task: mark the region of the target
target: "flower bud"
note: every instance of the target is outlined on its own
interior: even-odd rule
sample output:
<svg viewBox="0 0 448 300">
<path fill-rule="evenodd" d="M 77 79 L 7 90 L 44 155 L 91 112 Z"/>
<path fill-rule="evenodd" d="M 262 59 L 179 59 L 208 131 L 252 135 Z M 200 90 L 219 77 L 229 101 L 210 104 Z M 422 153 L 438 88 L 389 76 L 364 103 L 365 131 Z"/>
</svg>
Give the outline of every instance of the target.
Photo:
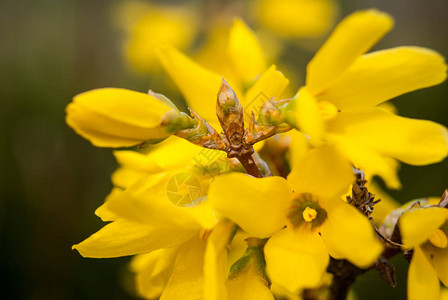
<svg viewBox="0 0 448 300">
<path fill-rule="evenodd" d="M 151 95 L 124 89 L 112 88 L 104 88 L 88 91 L 80 94 L 74 97 L 73 102 L 68 105 L 66 109 L 66 122 L 71 127 L 79 134 L 88 140 L 94 145 L 100 147 L 128 147 L 136 145 L 148 140 L 158 140 L 163 139 L 169 136 L 169 132 L 162 125 L 163 116 L 167 113 L 173 111 L 178 112 L 166 103 Z"/>
</svg>

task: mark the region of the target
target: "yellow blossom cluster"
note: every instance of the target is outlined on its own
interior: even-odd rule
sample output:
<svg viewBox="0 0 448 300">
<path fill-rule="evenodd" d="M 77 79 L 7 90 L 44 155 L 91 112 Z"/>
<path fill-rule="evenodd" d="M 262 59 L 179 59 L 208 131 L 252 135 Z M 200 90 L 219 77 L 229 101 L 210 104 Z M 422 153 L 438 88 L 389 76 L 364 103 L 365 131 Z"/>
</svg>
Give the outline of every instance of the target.
<svg viewBox="0 0 448 300">
<path fill-rule="evenodd" d="M 395 210 L 378 229 L 371 216 L 373 205 L 381 206 L 367 189 L 364 172 L 368 179 L 377 174 L 392 188 L 400 188 L 397 170 L 399 162 L 414 165 L 425 165 L 443 160 L 448 155 L 448 131 L 444 126 L 430 121 L 401 117 L 380 105 L 386 101 L 403 94 L 438 84 L 446 79 L 447 67 L 442 56 L 426 48 L 405 46 L 366 53 L 393 27 L 393 20 L 388 14 L 372 9 L 351 14 L 339 24 L 308 65 L 305 83 L 292 98 L 286 98 L 284 92 L 290 82 L 275 65 L 269 65 L 255 33 L 240 19 L 235 19 L 226 37 L 225 48 L 215 59 L 222 68 L 205 68 L 172 46 L 163 46 L 149 37 L 148 47 L 180 90 L 190 109 L 190 115 L 180 111 L 168 98 L 152 91 L 144 93 L 114 88 L 97 89 L 77 95 L 67 107 L 67 124 L 97 147 L 123 148 L 140 145 L 142 149 L 118 150 L 113 153 L 121 166 L 112 176 L 114 187 L 96 213 L 107 225 L 74 247 L 84 257 L 102 258 L 135 255 L 131 263 L 140 296 L 150 299 L 272 299 L 276 296 L 294 299 L 310 291 L 332 298 L 344 272 L 374 268 L 398 253 L 405 253 L 409 259 L 409 299 L 439 299 L 440 282 L 448 285 L 448 200 Z M 259 1 L 262 18 L 272 28 L 290 37 L 269 13 L 272 1 Z M 171 36 L 150 31 L 154 38 Z M 177 30 L 176 23 L 163 28 Z M 324 28 L 325 24 L 314 24 L 316 30 Z M 155 16 L 144 21 L 161 21 Z M 278 1 L 282 6 L 293 1 Z M 316 1 L 329 6 L 330 1 Z M 301 32 L 299 26 L 290 29 Z M 297 1 L 310 5 L 311 1 Z"/>
</svg>

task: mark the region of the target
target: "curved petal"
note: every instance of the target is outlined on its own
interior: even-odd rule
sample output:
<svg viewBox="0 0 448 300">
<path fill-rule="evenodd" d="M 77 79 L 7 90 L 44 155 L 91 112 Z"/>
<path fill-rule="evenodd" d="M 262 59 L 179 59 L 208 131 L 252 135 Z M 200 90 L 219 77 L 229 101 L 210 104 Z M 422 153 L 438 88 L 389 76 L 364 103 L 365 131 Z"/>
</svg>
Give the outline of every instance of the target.
<svg viewBox="0 0 448 300">
<path fill-rule="evenodd" d="M 157 249 L 173 247 L 182 243 L 191 237 L 195 231 L 189 230 L 179 227 L 172 227 L 154 226 L 120 219 L 105 226 L 100 230 L 82 242 L 72 247 L 77 250 L 83 257 L 100 258 L 105 258 L 125 256 L 130 255 L 147 253 Z"/>
<path fill-rule="evenodd" d="M 105 116 L 123 123 L 145 128 L 151 128 L 159 125 L 162 117 L 171 108 L 155 98 L 151 95 L 130 90 L 117 88 L 103 88 L 96 89 L 79 94 L 73 98 L 73 104 L 80 106 L 89 111 Z"/>
<path fill-rule="evenodd" d="M 234 223 L 227 220 L 219 222 L 214 228 L 207 240 L 207 244 L 204 256 L 204 299 L 217 300 L 227 300 L 226 294 L 227 292 L 225 284 L 228 275 L 227 264 L 227 249 L 229 241 L 234 233 L 235 227 Z"/>
<path fill-rule="evenodd" d="M 424 242 L 445 222 L 448 217 L 448 209 L 437 207 L 423 207 L 425 208 L 420 208 L 407 212 L 400 217 L 398 221 L 400 232 L 404 246 L 408 248 L 416 247 Z"/>
<path fill-rule="evenodd" d="M 385 101 L 409 92 L 441 83 L 446 79 L 446 73 L 447 67 L 442 56 L 436 52 L 425 48 L 417 47 L 398 47 L 396 48 L 373 52 L 363 56 L 354 62 L 351 68 L 329 87 L 316 97 L 320 100 L 324 100 L 329 101 L 336 105 L 338 109 L 345 110 L 364 108 L 371 108 Z"/>
<path fill-rule="evenodd" d="M 435 300 L 439 300 L 439 296 L 440 286 L 439 281 L 437 275 L 424 253 L 419 247 L 415 247 L 413 255 L 409 268 L 408 275 L 408 282 L 407 295 L 409 300 L 418 300 L 422 299 Z"/>
<path fill-rule="evenodd" d="M 97 113 L 74 103 L 70 103 L 66 109 L 66 122 L 75 132 L 91 142 L 94 146 L 101 147 L 110 147 L 114 148 L 134 146 L 150 139 L 162 139 L 170 135 L 160 126 L 152 127 L 141 127 L 112 118 L 115 116 Z M 162 119 L 159 119 L 159 124 Z"/>
<path fill-rule="evenodd" d="M 276 176 L 263 178 L 255 178 L 245 174 L 239 173 L 232 173 L 226 175 L 218 176 L 210 185 L 208 193 L 208 198 L 210 203 L 219 213 L 233 221 L 250 234 L 256 237 L 264 238 L 269 236 L 284 226 L 286 223 L 287 212 L 292 198 L 292 192 L 285 179 Z"/>
<path fill-rule="evenodd" d="M 221 83 L 221 76 L 203 68 L 191 60 L 173 47 L 163 47 L 156 52 L 165 70 L 170 76 L 182 93 L 190 107 L 203 118 L 217 123 L 217 119 L 215 109 L 215 105 L 218 93 Z"/>
<path fill-rule="evenodd" d="M 103 222 L 114 221 L 120 218 L 103 203 L 103 205 L 102 205 L 95 210 L 95 214 L 99 217 L 100 217 Z M 123 191 L 121 188 L 116 188 L 114 187 L 108 195 L 105 200 L 105 203 L 111 198 L 116 196 Z"/>
<path fill-rule="evenodd" d="M 256 117 L 259 109 L 263 104 L 263 103 L 272 98 L 279 100 L 284 90 L 289 82 L 280 71 L 277 70 L 275 65 L 272 65 L 269 69 L 264 72 L 249 89 L 242 100 L 242 104 L 245 113 L 245 117 L 250 117 L 253 110 L 255 115 Z"/>
<path fill-rule="evenodd" d="M 204 275 L 203 271 L 204 261 L 204 255 L 206 243 L 205 241 L 201 240 L 197 237 L 193 237 L 179 248 L 179 254 L 177 255 L 172 274 L 165 289 L 161 295 L 160 300 L 182 299 L 189 300 L 202 299 L 204 287 Z"/>
<path fill-rule="evenodd" d="M 274 300 L 274 297 L 269 289 L 267 280 L 262 277 L 256 266 L 252 263 L 249 267 L 241 271 L 238 275 L 228 279 L 226 285 L 228 292 L 228 299 L 237 300 Z"/>
<path fill-rule="evenodd" d="M 383 249 L 382 245 L 378 240 L 374 231 L 366 216 L 362 215 L 356 208 L 343 201 L 335 198 L 334 201 L 329 201 L 326 206 L 328 217 L 321 228 L 321 235 L 326 245 L 331 256 L 339 259 L 343 258 L 362 268 L 371 266 L 377 260 Z"/>
<path fill-rule="evenodd" d="M 362 169 L 370 176 L 378 175 L 384 180 L 388 187 L 397 189 L 401 187 L 401 185 L 397 173 L 399 167 L 399 163 L 394 159 L 382 155 L 377 151 L 359 143 L 356 141 L 342 135 L 331 135 L 331 138 L 335 143 L 340 151 L 345 154 L 346 157 L 354 163 L 355 167 Z"/>
<path fill-rule="evenodd" d="M 370 10 L 356 12 L 345 18 L 336 28 L 332 34 L 307 66 L 307 77 L 306 84 L 314 95 L 323 91 L 333 83 L 339 76 L 345 72 L 358 57 L 367 51 L 391 29 L 393 25 L 393 21 L 390 16 L 384 13 L 372 9 Z"/>
<path fill-rule="evenodd" d="M 325 200 L 342 196 L 348 189 L 355 179 L 352 167 L 348 160 L 332 146 L 325 146 L 310 150 L 299 162 L 291 166 L 292 170 L 287 179 L 289 183 L 293 188 L 295 193 L 310 193 L 325 201 Z"/>
<path fill-rule="evenodd" d="M 448 247 L 443 248 L 439 248 L 433 247 L 437 249 L 435 249 L 432 254 L 432 265 L 436 272 L 441 282 L 447 287 L 448 285 Z"/>
<path fill-rule="evenodd" d="M 153 251 L 147 254 L 138 255 L 133 258 L 131 262 L 131 270 L 136 273 L 135 277 L 137 292 L 138 290 L 139 295 L 148 299 L 155 299 L 160 297 L 171 275 L 178 250 L 177 246 L 176 248 L 161 249 Z"/>
<path fill-rule="evenodd" d="M 280 285 L 284 287 L 291 292 L 297 294 L 302 288 L 312 288 L 317 286 L 320 282 L 322 277 L 325 273 L 329 261 L 329 257 L 325 245 L 317 232 L 300 231 L 296 231 L 286 228 L 272 236 L 265 245 L 264 250 L 266 261 L 266 270 L 269 277 L 273 283 Z"/>
<path fill-rule="evenodd" d="M 325 129 L 325 124 L 320 111 L 317 100 L 310 92 L 305 86 L 299 90 L 298 97 L 296 101 L 295 116 L 296 123 L 301 132 L 303 132 L 310 140 L 311 144 L 322 145 L 322 138 L 324 137 Z"/>
<path fill-rule="evenodd" d="M 172 173 L 168 173 L 156 176 L 147 176 L 143 177 L 134 184 L 121 193 L 110 196 L 104 206 L 116 215 L 132 221 L 155 226 L 165 226 L 180 227 L 186 229 L 197 229 L 201 227 L 209 229 L 213 227 L 216 222 L 216 218 L 210 206 L 205 203 L 193 207 L 183 206 L 178 206 L 172 202 L 168 194 L 168 185 L 170 181 L 174 183 L 173 179 L 177 175 Z M 191 200 L 195 200 L 194 196 L 202 196 L 194 192 Z M 185 186 L 190 189 L 193 188 L 200 191 L 200 187 L 194 187 Z M 189 177 L 194 175 L 185 174 Z"/>
<path fill-rule="evenodd" d="M 229 33 L 229 38 L 227 52 L 236 74 L 244 82 L 250 82 L 258 75 L 262 73 L 265 69 L 265 63 L 263 51 L 255 35 L 241 19 L 235 19 Z"/>
<path fill-rule="evenodd" d="M 153 147 L 149 152 L 145 154 L 133 151 L 115 151 L 114 155 L 120 165 L 147 173 L 157 173 L 163 170 L 170 170 L 184 168 L 191 165 L 194 165 L 206 156 L 215 158 L 224 154 L 222 151 L 204 148 L 196 145 L 176 136 L 171 136 Z"/>
<path fill-rule="evenodd" d="M 372 109 L 364 111 L 340 113 L 338 117 L 327 125 L 328 130 L 334 133 L 342 135 L 347 138 L 366 149 L 369 147 L 377 151 L 383 155 L 395 158 L 406 163 L 414 165 L 424 165 L 441 161 L 448 155 L 448 130 L 443 126 L 431 121 L 411 119 L 397 116 L 381 109 Z"/>
</svg>

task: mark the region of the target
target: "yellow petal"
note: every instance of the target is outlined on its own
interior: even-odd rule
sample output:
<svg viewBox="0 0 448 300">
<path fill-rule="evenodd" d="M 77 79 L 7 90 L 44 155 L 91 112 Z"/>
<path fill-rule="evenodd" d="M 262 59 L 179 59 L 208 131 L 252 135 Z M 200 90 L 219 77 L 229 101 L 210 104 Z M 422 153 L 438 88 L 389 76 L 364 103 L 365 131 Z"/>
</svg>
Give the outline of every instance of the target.
<svg viewBox="0 0 448 300">
<path fill-rule="evenodd" d="M 138 255 L 133 258 L 131 262 L 131 270 L 136 273 L 135 275 L 136 287 L 139 294 L 143 297 L 149 299 L 154 299 L 160 297 L 171 275 L 178 250 L 177 246 L 176 248 L 172 248 L 156 250 L 147 254 Z"/>
<path fill-rule="evenodd" d="M 364 170 L 370 176 L 378 175 L 383 179 L 388 187 L 396 189 L 400 188 L 401 184 L 398 177 L 397 172 L 399 165 L 396 160 L 382 155 L 377 151 L 368 147 L 360 147 L 361 144 L 355 140 L 350 139 L 350 137 L 342 136 L 346 132 L 341 132 L 341 135 L 331 135 L 331 138 L 335 143 L 340 151 L 344 153 L 346 157 L 352 161 L 356 167 Z"/>
<path fill-rule="evenodd" d="M 339 78 L 339 76 L 345 72 L 358 57 L 367 51 L 391 29 L 393 25 L 393 21 L 390 16 L 384 13 L 372 9 L 370 10 L 356 12 L 344 19 L 336 28 L 332 34 L 307 66 L 307 79 L 306 84 L 314 95 L 323 91 Z"/>
<path fill-rule="evenodd" d="M 162 117 L 171 108 L 155 98 L 148 94 L 117 88 L 101 88 L 82 93 L 74 97 L 73 102 L 75 105 L 80 106 L 87 110 L 121 122 L 140 127 L 149 128 L 159 125 Z"/>
<path fill-rule="evenodd" d="M 373 52 L 363 56 L 354 62 L 351 68 L 346 72 L 328 88 L 316 97 L 320 100 L 330 101 L 340 109 L 345 110 L 363 108 L 370 108 L 395 97 L 412 91 L 438 84 L 445 80 L 447 67 L 442 56 L 436 52 L 425 48 L 417 47 L 398 47 L 396 48 Z"/>
<path fill-rule="evenodd" d="M 170 76 L 182 93 L 190 107 L 203 118 L 208 121 L 217 119 L 215 109 L 215 105 L 219 88 L 221 84 L 221 76 L 203 68 L 191 60 L 173 47 L 165 47 L 158 50 L 157 54 L 165 70 Z"/>
<path fill-rule="evenodd" d="M 359 267 L 363 268 L 371 266 L 377 260 L 383 249 L 382 245 L 377 238 L 372 226 L 366 216 L 362 215 L 356 208 L 343 201 L 335 198 L 334 201 L 329 201 L 326 206 L 328 216 L 321 229 L 321 235 L 326 245 L 331 256 L 340 259 L 346 259 Z"/>
<path fill-rule="evenodd" d="M 114 221 L 118 219 L 119 217 L 104 204 L 102 205 L 96 209 L 95 214 L 99 217 L 100 217 L 103 222 Z M 105 201 L 106 202 L 111 198 L 124 191 L 120 188 L 116 188 L 114 187 L 106 198 Z"/>
<path fill-rule="evenodd" d="M 303 37 L 314 37 L 319 36 L 325 33 L 333 23 L 337 10 L 337 6 L 334 0 L 258 0 L 258 13 L 257 15 L 264 26 L 278 35 L 290 38 Z M 300 12 L 300 17 L 297 16 L 297 12 Z"/>
<path fill-rule="evenodd" d="M 432 256 L 432 265 L 437 273 L 438 277 L 442 283 L 446 286 L 448 286 L 448 247 L 444 247 L 446 248 L 436 248 L 433 253 Z"/>
<path fill-rule="evenodd" d="M 162 127 L 158 126 L 150 128 L 145 128 L 139 127 L 118 121 L 106 116 L 92 112 L 84 108 L 73 103 L 70 103 L 66 109 L 67 114 L 66 121 L 69 126 L 77 133 L 91 142 L 94 146 L 101 147 L 111 147 L 115 148 L 122 147 L 128 147 L 136 145 L 150 139 L 161 139 L 165 138 L 169 135 Z"/>
<path fill-rule="evenodd" d="M 234 71 L 240 77 L 243 82 L 250 82 L 258 75 L 262 73 L 265 69 L 264 55 L 261 47 L 255 35 L 241 19 L 235 19 L 229 33 L 229 38 L 227 51 L 230 61 L 233 65 Z"/>
<path fill-rule="evenodd" d="M 291 292 L 297 294 L 302 288 L 312 288 L 317 286 L 326 270 L 329 260 L 327 250 L 321 238 L 317 232 L 297 231 L 293 231 L 292 229 L 286 228 L 272 236 L 268 241 L 264 248 L 266 263 L 266 270 L 269 277 L 273 283 L 280 285 L 284 287 Z"/>
<path fill-rule="evenodd" d="M 396 116 L 381 109 L 374 109 L 365 111 L 340 113 L 337 119 L 332 122 L 328 126 L 330 131 L 341 134 L 354 141 L 364 149 L 369 147 L 376 150 L 383 155 L 395 158 L 412 165 L 424 165 L 441 161 L 447 156 L 448 150 L 448 131 L 444 126 L 430 121 L 413 119 Z"/>
<path fill-rule="evenodd" d="M 424 253 L 419 247 L 415 247 L 413 255 L 409 268 L 408 275 L 408 281 L 407 294 L 409 300 L 418 300 L 422 299 L 435 300 L 439 300 L 440 285 L 435 271 L 428 260 Z"/>
<path fill-rule="evenodd" d="M 105 204 L 110 211 L 121 217 L 138 222 L 156 226 L 179 227 L 188 230 L 198 229 L 202 227 L 209 229 L 215 225 L 216 219 L 214 213 L 208 205 L 204 204 L 192 207 L 181 207 L 172 202 L 167 193 L 167 185 L 175 174 L 168 173 L 158 176 L 159 180 L 155 180 L 151 177 L 143 177 L 124 191 L 109 198 Z M 194 194 L 199 197 L 201 194 Z M 193 201 L 197 198 L 192 198 Z"/>
<path fill-rule="evenodd" d="M 147 154 L 144 154 L 133 151 L 115 151 L 114 154 L 119 164 L 125 167 L 140 171 L 146 173 L 151 174 L 160 172 L 164 170 L 168 170 L 181 169 L 199 162 L 203 157 L 207 155 L 214 158 L 221 155 L 225 152 L 211 149 L 205 149 L 176 136 L 172 136 L 154 146 Z"/>
<path fill-rule="evenodd" d="M 189 300 L 193 300 L 202 299 L 203 295 L 204 283 L 203 264 L 204 266 L 204 254 L 206 242 L 195 236 L 180 247 L 178 256 L 177 256 L 172 274 L 167 285 L 160 298 L 160 300 L 182 299 Z"/>
<path fill-rule="evenodd" d="M 112 182 L 115 186 L 121 189 L 125 189 L 130 186 L 134 183 L 142 176 L 147 176 L 139 171 L 134 170 L 129 168 L 119 168 L 111 175 Z"/>
<path fill-rule="evenodd" d="M 130 255 L 147 253 L 162 248 L 173 247 L 180 244 L 190 238 L 194 233 L 193 231 L 180 228 L 155 226 L 120 219 L 105 226 L 100 230 L 82 242 L 72 247 L 77 250 L 83 257 L 100 258 L 105 258 L 125 256 Z"/>
<path fill-rule="evenodd" d="M 352 167 L 349 161 L 339 152 L 333 146 L 325 146 L 310 150 L 299 162 L 291 166 L 292 170 L 288 177 L 288 181 L 294 189 L 295 194 L 306 193 L 310 193 L 324 201 L 331 198 L 339 197 L 346 192 L 355 179 Z M 325 178 L 325 183 L 322 182 L 323 178 Z"/>
<path fill-rule="evenodd" d="M 249 89 L 242 100 L 242 104 L 245 113 L 245 117 L 251 117 L 252 110 L 257 118 L 259 110 L 263 103 L 272 98 L 280 100 L 283 92 L 289 82 L 280 71 L 277 70 L 275 65 L 272 65 L 269 69 L 264 72 Z"/>
<path fill-rule="evenodd" d="M 163 115 L 171 108 L 155 98 L 149 95 L 124 89 L 110 88 L 102 88 L 82 93 L 74 97 L 73 102 L 68 105 L 66 110 L 67 114 L 66 121 L 76 132 L 92 142 L 95 145 L 102 147 L 122 147 L 135 145 L 149 139 L 159 139 L 167 137 L 168 133 L 163 130 L 160 125 Z"/>
<path fill-rule="evenodd" d="M 442 287 L 440 291 L 440 300 L 448 300 L 448 288 L 446 288 Z"/>
<path fill-rule="evenodd" d="M 292 130 L 287 133 L 287 135 L 290 139 L 290 162 L 291 166 L 293 166 L 297 164 L 304 158 L 310 147 L 310 146 L 304 134 L 299 131 L 295 130 Z"/>
<path fill-rule="evenodd" d="M 204 256 L 204 299 L 215 300 L 227 300 L 227 291 L 225 286 L 225 282 L 227 277 L 227 250 L 228 244 L 235 230 L 235 226 L 231 221 L 220 221 L 213 229 L 213 231 L 207 239 L 207 244 Z"/>
<path fill-rule="evenodd" d="M 404 246 L 408 248 L 416 247 L 426 241 L 445 221 L 448 217 L 448 210 L 440 207 L 428 207 L 424 208 L 420 208 L 406 213 L 399 218 L 399 226 L 402 239 Z"/>
<path fill-rule="evenodd" d="M 262 238 L 267 237 L 284 226 L 286 224 L 287 210 L 290 204 L 292 197 L 292 192 L 286 181 L 280 177 L 255 178 L 245 174 L 239 173 L 232 173 L 226 175 L 218 176 L 210 185 L 208 194 L 208 198 L 212 206 L 220 213 L 236 223 L 244 230 L 253 236 Z"/>
<path fill-rule="evenodd" d="M 309 138 L 311 143 L 317 145 L 321 145 L 325 130 L 325 125 L 316 99 L 310 92 L 307 88 L 304 87 L 299 90 L 299 95 L 296 101 L 296 108 L 295 115 L 296 123 L 301 132 L 302 132 Z"/>
<path fill-rule="evenodd" d="M 255 265 L 251 262 L 248 263 L 252 264 L 247 268 L 238 273 L 238 275 L 228 279 L 226 285 L 228 292 L 228 299 L 237 300 L 274 300 L 274 297 L 271 292 L 267 285 L 267 281 L 260 274 Z"/>
</svg>

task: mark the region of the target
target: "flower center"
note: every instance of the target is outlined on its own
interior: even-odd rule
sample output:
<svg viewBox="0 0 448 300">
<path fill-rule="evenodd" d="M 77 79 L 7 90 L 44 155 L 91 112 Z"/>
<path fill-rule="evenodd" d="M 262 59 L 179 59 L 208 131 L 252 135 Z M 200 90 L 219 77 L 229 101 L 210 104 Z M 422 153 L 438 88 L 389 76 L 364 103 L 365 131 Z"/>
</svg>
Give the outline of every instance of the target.
<svg viewBox="0 0 448 300">
<path fill-rule="evenodd" d="M 321 225 L 325 221 L 327 214 L 325 210 L 320 206 L 316 197 L 309 193 L 303 193 L 293 200 L 291 206 L 289 210 L 288 217 L 291 224 L 294 228 L 296 228 L 302 225 L 313 229 Z"/>
<path fill-rule="evenodd" d="M 315 219 L 317 215 L 317 211 L 314 209 L 307 206 L 303 211 L 302 215 L 305 222 L 311 222 Z"/>
<path fill-rule="evenodd" d="M 435 246 L 439 248 L 446 248 L 448 244 L 448 239 L 446 235 L 441 229 L 437 229 L 435 233 L 431 236 L 429 238 L 430 243 Z"/>
<path fill-rule="evenodd" d="M 324 120 L 330 120 L 334 119 L 337 115 L 338 111 L 337 107 L 333 104 L 327 101 L 323 100 L 324 101 L 319 101 L 318 104 L 321 115 Z"/>
</svg>

